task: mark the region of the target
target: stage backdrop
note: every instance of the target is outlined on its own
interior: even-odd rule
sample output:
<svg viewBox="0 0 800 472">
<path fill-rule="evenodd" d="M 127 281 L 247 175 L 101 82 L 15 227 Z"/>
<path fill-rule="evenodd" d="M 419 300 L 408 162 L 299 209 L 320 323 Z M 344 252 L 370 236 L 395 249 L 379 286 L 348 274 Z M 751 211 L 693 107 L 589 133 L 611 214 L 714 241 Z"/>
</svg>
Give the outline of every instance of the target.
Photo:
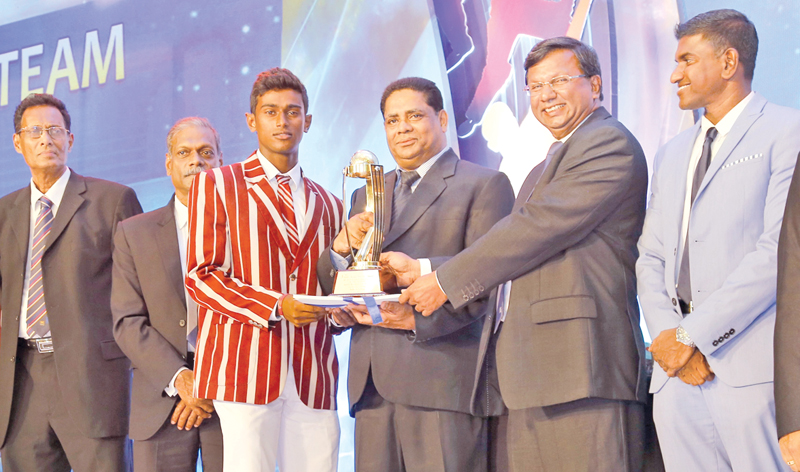
<svg viewBox="0 0 800 472">
<path fill-rule="evenodd" d="M 260 71 L 281 65 L 294 71 L 308 86 L 313 125 L 301 144 L 301 164 L 308 175 L 335 192 L 341 185 L 341 170 L 356 149 L 371 149 L 389 169 L 395 167 L 386 145 L 379 108 L 380 93 L 391 80 L 412 75 L 430 78 L 443 90 L 450 119 L 449 142 L 463 158 L 507 172 L 517 189 L 529 170 L 543 159 L 553 137 L 530 115 L 522 67 L 526 54 L 539 40 L 566 34 L 594 45 L 601 59 L 606 108 L 633 131 L 651 160 L 659 146 L 694 121 L 693 114 L 678 110 L 674 86 L 669 83 L 676 43 L 672 31 L 675 24 L 705 10 L 728 7 L 740 9 L 755 22 L 761 40 L 754 87 L 771 101 L 799 108 L 800 38 L 792 32 L 800 19 L 800 4 L 791 0 L 756 2 L 731 0 L 240 0 L 231 2 L 131 0 L 0 0 L 0 192 L 2 196 L 29 183 L 29 170 L 12 146 L 13 110 L 27 93 L 44 91 L 60 97 L 71 111 L 75 144 L 68 163 L 76 172 L 132 185 L 147 211 L 166 204 L 173 191 L 164 169 L 165 132 L 177 119 L 191 115 L 207 116 L 220 133 L 225 163 L 241 161 L 256 148 L 256 140 L 244 124 L 252 82 Z M 341 365 L 339 398 L 342 435 L 340 471 L 353 470 L 353 422 L 347 415 L 346 381 L 349 337 L 348 333 L 336 339 Z"/>
</svg>

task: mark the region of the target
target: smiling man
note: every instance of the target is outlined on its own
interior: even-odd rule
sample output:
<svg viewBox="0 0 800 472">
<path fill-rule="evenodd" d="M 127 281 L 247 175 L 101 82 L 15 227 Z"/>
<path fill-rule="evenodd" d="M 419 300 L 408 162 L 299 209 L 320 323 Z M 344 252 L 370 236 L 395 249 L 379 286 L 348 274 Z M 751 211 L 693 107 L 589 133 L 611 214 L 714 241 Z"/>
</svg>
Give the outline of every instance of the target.
<svg viewBox="0 0 800 472">
<path fill-rule="evenodd" d="M 639 247 L 641 255 L 637 263 L 639 298 L 653 343 L 650 349 L 656 362 L 650 390 L 654 395 L 653 414 L 667 470 L 786 470 L 777 444 L 773 392 L 773 329 L 776 313 L 777 246 L 787 194 L 800 147 L 800 112 L 772 104 L 751 90 L 758 44 L 755 26 L 742 14 L 733 10 L 716 10 L 699 15 L 676 27 L 678 42 L 671 82 L 676 85 L 681 109 L 702 110 L 701 120 L 662 147 L 655 158 L 649 206 Z M 797 414 L 795 410 L 781 425 L 781 434 L 788 433 L 789 418 Z M 787 388 L 781 396 L 796 395 L 794 388 Z M 789 371 L 797 372 L 797 364 L 788 364 Z"/>
<path fill-rule="evenodd" d="M 119 225 L 115 238 L 113 279 L 111 300 L 115 339 L 132 363 L 133 379 L 130 418 L 130 436 L 134 441 L 134 471 L 139 472 L 195 472 L 199 449 L 202 455 L 203 471 L 222 472 L 222 436 L 218 419 L 210 400 L 198 399 L 193 394 L 193 371 L 197 332 L 197 305 L 187 296 L 184 286 L 186 251 L 188 236 L 188 196 L 195 174 L 222 165 L 222 155 L 217 132 L 205 118 L 189 117 L 180 120 L 171 128 L 167 136 L 166 172 L 171 178 L 176 193 L 164 207 L 126 220 Z"/>
<path fill-rule="evenodd" d="M 197 348 L 195 362 L 195 397 L 212 400 L 223 430 L 225 471 L 275 471 L 276 461 L 281 471 L 335 471 L 338 464 L 339 427 L 335 400 L 338 368 L 330 325 L 324 309 L 297 303 L 292 294 L 321 295 L 316 278 L 316 261 L 340 229 L 343 207 L 340 200 L 303 175 L 299 162 L 299 144 L 311 125 L 306 89 L 299 79 L 286 69 L 274 68 L 259 74 L 252 88 L 247 125 L 257 135 L 258 149 L 244 161 L 201 173 L 194 179 L 189 202 L 189 238 L 186 287 L 199 306 Z"/>
<path fill-rule="evenodd" d="M 501 318 L 496 349 L 500 391 L 509 411 L 508 434 L 509 461 L 514 471 L 634 471 L 642 469 L 644 410 L 644 355 L 635 290 L 634 264 L 637 255 L 636 244 L 644 216 L 647 170 L 643 151 L 631 133 L 602 107 L 600 66 L 595 51 L 577 40 L 563 37 L 544 40 L 533 48 L 524 63 L 532 113 L 556 138 L 546 160 L 531 171 L 522 187 L 511 214 L 498 222 L 487 234 L 429 274 L 418 278 L 401 296 L 426 316 L 448 301 L 457 309 L 488 294 L 493 288 L 501 286 Z"/>
<path fill-rule="evenodd" d="M 373 327 L 368 314 L 353 312 L 354 319 L 339 320 L 344 324 L 353 325 L 348 385 L 351 413 L 356 419 L 356 470 L 382 472 L 421 471 L 488 471 L 489 416 L 502 414 L 503 404 L 497 392 L 493 356 L 482 342 L 482 333 L 492 331 L 495 312 L 485 298 L 455 311 L 449 304 L 427 318 L 406 305 L 388 302 L 382 306 L 383 323 Z M 422 270 L 428 272 L 479 239 L 501 218 L 509 213 L 513 202 L 513 190 L 506 175 L 459 159 L 447 142 L 448 117 L 440 90 L 428 79 L 409 77 L 392 82 L 383 93 L 380 107 L 388 146 L 398 168 L 385 176 L 386 214 L 390 216 L 381 259 L 412 268 L 417 275 Z M 367 194 L 363 187 L 355 193 L 350 229 L 351 241 L 360 241 L 364 229 L 362 216 Z M 318 269 L 321 285 L 329 292 L 335 275 L 327 257 L 322 257 Z M 344 230 L 334 240 L 332 250 L 342 256 L 350 254 Z"/>
<path fill-rule="evenodd" d="M 121 185 L 76 174 L 66 164 L 74 143 L 69 112 L 60 100 L 48 94 L 31 94 L 19 103 L 14 116 L 13 146 L 29 166 L 32 177 L 28 186 L 0 199 L 0 287 L 3 325 L 0 353 L 5 362 L 0 363 L 0 455 L 4 472 L 85 470 L 128 471 L 129 460 L 127 440 L 130 385 L 129 363 L 113 338 L 110 303 L 113 237 L 118 222 L 142 211 L 133 189 Z"/>
</svg>

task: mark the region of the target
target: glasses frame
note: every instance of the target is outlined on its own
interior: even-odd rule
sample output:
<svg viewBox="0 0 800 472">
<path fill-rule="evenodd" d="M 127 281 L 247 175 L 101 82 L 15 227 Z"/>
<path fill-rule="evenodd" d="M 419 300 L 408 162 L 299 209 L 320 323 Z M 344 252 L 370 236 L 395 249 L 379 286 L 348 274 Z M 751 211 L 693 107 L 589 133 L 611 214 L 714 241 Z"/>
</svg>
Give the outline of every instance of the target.
<svg viewBox="0 0 800 472">
<path fill-rule="evenodd" d="M 55 140 L 69 135 L 70 131 L 64 127 L 55 125 L 46 128 L 38 126 L 33 126 L 29 127 L 21 128 L 17 134 L 22 135 L 23 132 L 27 132 L 31 139 L 40 139 L 45 132 L 49 133 L 50 138 Z M 63 136 L 53 136 L 53 130 L 63 130 L 64 134 Z M 39 128 L 40 131 L 38 136 L 33 136 L 33 129 Z"/>
<path fill-rule="evenodd" d="M 555 77 L 548 81 L 542 82 L 534 82 L 525 86 L 524 89 L 529 95 L 536 95 L 541 94 L 544 90 L 546 85 L 549 85 L 554 91 L 562 88 L 566 86 L 573 80 L 579 78 L 589 78 L 588 74 L 582 74 L 573 76 L 565 75 Z M 566 78 L 567 80 L 564 84 L 557 86 L 553 83 L 555 81 Z M 530 86 L 535 86 L 540 85 L 543 87 L 538 91 L 532 91 Z"/>
</svg>

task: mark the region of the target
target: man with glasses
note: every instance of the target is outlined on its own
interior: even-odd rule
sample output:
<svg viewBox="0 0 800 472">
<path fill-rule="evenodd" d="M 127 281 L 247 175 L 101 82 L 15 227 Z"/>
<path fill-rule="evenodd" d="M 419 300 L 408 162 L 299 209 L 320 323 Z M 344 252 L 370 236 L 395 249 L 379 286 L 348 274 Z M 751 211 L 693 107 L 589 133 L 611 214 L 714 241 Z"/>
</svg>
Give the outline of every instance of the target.
<svg viewBox="0 0 800 472">
<path fill-rule="evenodd" d="M 15 110 L 13 144 L 31 169 L 31 184 L 0 199 L 0 285 L 3 329 L 0 340 L 0 455 L 4 472 L 90 470 L 127 471 L 130 461 L 127 440 L 130 382 L 129 363 L 113 338 L 110 302 L 113 235 L 118 222 L 142 211 L 133 189 L 115 183 L 78 175 L 65 165 L 75 137 L 70 133 L 70 117 L 63 103 L 52 95 L 36 94 L 26 97 Z"/>
<path fill-rule="evenodd" d="M 509 462 L 513 471 L 634 471 L 642 469 L 644 429 L 644 353 L 635 288 L 634 264 L 637 256 L 636 243 L 643 224 L 647 181 L 647 166 L 642 149 L 632 134 L 600 105 L 602 98 L 600 69 L 596 51 L 577 40 L 564 37 L 545 40 L 533 47 L 524 64 L 533 115 L 551 132 L 555 140 L 545 161 L 532 170 L 521 188 L 511 214 L 497 223 L 486 235 L 428 275 L 420 277 L 401 295 L 401 302 L 411 303 L 425 316 L 449 300 L 456 309 L 499 288 L 500 322 L 496 351 L 501 395 L 509 409 L 508 430 Z"/>
</svg>

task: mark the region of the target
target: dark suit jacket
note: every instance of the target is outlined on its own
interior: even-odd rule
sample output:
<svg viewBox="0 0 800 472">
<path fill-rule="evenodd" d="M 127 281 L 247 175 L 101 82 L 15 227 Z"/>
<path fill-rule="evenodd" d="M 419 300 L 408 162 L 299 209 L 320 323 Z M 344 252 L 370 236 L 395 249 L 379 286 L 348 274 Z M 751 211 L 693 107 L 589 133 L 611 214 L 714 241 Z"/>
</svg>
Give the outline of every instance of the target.
<svg viewBox="0 0 800 472">
<path fill-rule="evenodd" d="M 639 324 L 634 265 L 638 254 L 636 244 L 643 225 L 647 184 L 647 166 L 642 149 L 631 133 L 601 106 L 574 133 L 554 156 L 534 188 L 536 168 L 525 182 L 511 214 L 499 222 L 486 236 L 437 269 L 438 280 L 456 309 L 507 280 L 513 280 L 509 310 L 497 341 L 497 359 L 501 393 L 508 408 L 519 409 L 552 405 L 589 397 L 643 401 L 645 397 L 643 340 Z"/>
<path fill-rule="evenodd" d="M 416 337 L 405 331 L 356 325 L 352 333 L 348 385 L 351 410 L 362 396 L 370 368 L 377 391 L 389 401 L 400 404 L 484 415 L 501 413 L 503 406 L 495 386 L 491 386 L 492 373 L 484 370 L 493 366 L 493 361 L 482 362 L 487 350 L 480 350 L 480 340 L 484 324 L 493 325 L 494 308 L 489 301 L 485 299 L 456 311 L 448 303 L 429 318 L 415 313 Z M 459 159 L 452 150 L 448 150 L 428 171 L 408 201 L 400 218 L 386 233 L 383 250 L 403 252 L 414 258 L 430 258 L 434 270 L 446 260 L 473 243 L 509 212 L 513 203 L 513 190 L 506 175 Z M 334 272 L 329 257 L 320 257 L 317 271 L 323 291 L 330 294 Z M 391 221 L 392 196 L 397 174 L 393 172 L 386 175 L 386 221 Z M 353 215 L 364 210 L 366 193 L 362 187 L 354 196 Z"/>
<path fill-rule="evenodd" d="M 171 414 L 179 397 L 168 397 L 164 391 L 177 371 L 182 367 L 194 368 L 185 361 L 187 350 L 187 311 L 174 210 L 174 196 L 169 204 L 156 210 L 120 222 L 115 238 L 111 307 L 114 321 L 114 336 L 123 351 L 132 362 L 133 376 L 130 421 L 130 437 L 135 440 L 144 440 L 153 436 Z"/>
<path fill-rule="evenodd" d="M 118 222 L 142 211 L 133 189 L 111 182 L 82 176 L 72 172 L 48 238 L 42 260 L 46 304 L 52 334 L 56 372 L 64 402 L 77 427 L 90 438 L 125 436 L 128 430 L 129 391 L 130 385 L 129 363 L 113 338 L 110 303 L 113 236 Z M 11 413 L 21 304 L 30 225 L 30 185 L 0 199 L 0 281 L 3 331 L 0 347 L 0 446 L 4 443 Z"/>
</svg>

